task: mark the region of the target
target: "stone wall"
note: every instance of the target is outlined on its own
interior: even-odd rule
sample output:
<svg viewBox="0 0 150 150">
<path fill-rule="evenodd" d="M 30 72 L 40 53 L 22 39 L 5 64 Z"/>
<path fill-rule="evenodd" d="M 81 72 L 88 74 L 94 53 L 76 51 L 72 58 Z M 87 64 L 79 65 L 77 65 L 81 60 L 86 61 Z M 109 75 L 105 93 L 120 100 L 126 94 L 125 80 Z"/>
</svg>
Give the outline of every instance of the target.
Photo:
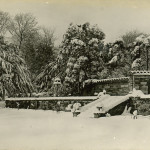
<svg viewBox="0 0 150 150">
<path fill-rule="evenodd" d="M 131 99 L 133 103 L 134 109 L 135 107 L 138 111 L 138 114 L 141 115 L 150 115 L 150 98 L 147 98 L 143 99 L 139 97 L 134 98 L 133 96 Z"/>
<path fill-rule="evenodd" d="M 140 90 L 145 94 L 149 94 L 150 90 L 149 88 L 150 84 L 149 86 L 150 82 L 150 77 L 148 76 L 135 76 L 134 79 L 134 87 L 136 90 Z"/>
<path fill-rule="evenodd" d="M 83 91 L 83 95 L 94 95 L 94 93 L 98 93 L 103 91 L 103 89 L 105 89 L 107 93 L 108 94 L 114 96 L 120 96 L 127 95 L 129 93 L 130 89 L 130 87 L 129 80 L 125 81 L 117 81 L 113 82 L 109 81 L 111 82 L 96 83 L 92 83 L 86 86 L 85 87 Z"/>
<path fill-rule="evenodd" d="M 93 79 L 93 83 L 92 80 L 87 84 L 85 86 L 82 92 L 82 95 L 94 95 L 94 93 L 98 93 L 103 91 L 104 88 L 108 94 L 116 96 L 120 96 L 128 94 L 130 90 L 131 92 L 134 87 L 136 90 L 140 90 L 145 94 L 150 94 L 150 75 L 144 75 L 138 74 L 140 75 L 132 75 L 128 78 L 116 78 L 108 79 L 96 80 L 96 83 Z"/>
<path fill-rule="evenodd" d="M 150 115 L 150 98 L 143 98 L 137 97 L 133 98 L 135 97 L 130 97 L 129 100 L 122 103 L 118 105 L 110 110 L 109 111 L 110 114 L 113 115 L 120 115 L 122 114 L 125 107 L 126 105 L 128 108 L 131 107 L 130 113 L 133 114 L 133 112 L 136 108 L 138 112 L 138 115 L 143 115 L 145 116 Z"/>
</svg>

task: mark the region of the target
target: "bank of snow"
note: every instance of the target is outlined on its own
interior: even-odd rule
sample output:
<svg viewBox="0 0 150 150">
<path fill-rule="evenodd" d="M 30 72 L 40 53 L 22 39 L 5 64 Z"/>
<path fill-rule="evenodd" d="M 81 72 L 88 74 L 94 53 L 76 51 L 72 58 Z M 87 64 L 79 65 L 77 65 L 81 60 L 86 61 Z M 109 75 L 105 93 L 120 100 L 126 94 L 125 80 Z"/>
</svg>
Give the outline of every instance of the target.
<svg viewBox="0 0 150 150">
<path fill-rule="evenodd" d="M 148 150 L 150 146 L 149 140 L 150 138 L 150 121 L 149 117 L 140 117 L 136 120 L 131 119 L 131 116 L 118 116 L 107 118 L 101 118 L 97 119 L 93 118 L 87 118 L 81 117 L 73 118 L 71 113 L 62 112 L 58 113 L 53 111 L 33 110 L 27 110 L 5 109 L 0 109 L 0 150 L 48 150 L 99 150 L 97 149 L 104 150 Z"/>
</svg>

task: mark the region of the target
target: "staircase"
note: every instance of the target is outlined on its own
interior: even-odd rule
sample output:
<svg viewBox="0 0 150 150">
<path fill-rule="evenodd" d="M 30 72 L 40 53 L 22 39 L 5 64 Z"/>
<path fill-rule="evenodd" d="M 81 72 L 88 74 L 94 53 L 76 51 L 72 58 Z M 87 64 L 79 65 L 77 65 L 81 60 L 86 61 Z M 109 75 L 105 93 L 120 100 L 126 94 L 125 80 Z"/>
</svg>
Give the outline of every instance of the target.
<svg viewBox="0 0 150 150">
<path fill-rule="evenodd" d="M 102 97 L 86 105 L 81 108 L 81 112 L 84 112 L 88 110 L 93 107 L 95 107 L 101 102 L 105 100 L 111 96 L 109 95 L 102 95 L 104 96 L 100 96 Z"/>
<path fill-rule="evenodd" d="M 80 116 L 83 117 L 93 117 L 93 113 L 97 112 L 97 108 L 98 106 L 102 106 L 103 107 L 103 111 L 107 112 L 108 111 L 118 105 L 124 102 L 129 99 L 129 95 L 123 96 L 115 96 L 105 95 L 99 98 L 99 99 L 94 101 L 94 102 L 89 103 L 88 105 L 84 106 L 81 108 L 81 112 Z"/>
</svg>

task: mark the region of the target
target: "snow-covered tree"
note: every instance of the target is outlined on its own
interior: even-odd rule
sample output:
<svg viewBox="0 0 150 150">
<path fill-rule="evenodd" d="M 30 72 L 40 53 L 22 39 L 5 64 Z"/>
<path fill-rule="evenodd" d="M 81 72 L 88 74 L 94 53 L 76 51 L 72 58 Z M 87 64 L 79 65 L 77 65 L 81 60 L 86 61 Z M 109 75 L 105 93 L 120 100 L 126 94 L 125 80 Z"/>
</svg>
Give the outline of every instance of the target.
<svg viewBox="0 0 150 150">
<path fill-rule="evenodd" d="M 84 80 L 91 78 L 98 78 L 100 73 L 103 69 L 104 65 L 103 61 L 101 57 L 101 52 L 103 48 L 103 40 L 105 36 L 105 34 L 101 31 L 97 25 L 92 26 L 88 23 L 86 23 L 82 25 L 75 25 L 71 23 L 68 28 L 65 34 L 64 34 L 62 43 L 60 47 L 61 49 L 57 58 L 57 61 L 52 64 L 47 65 L 38 77 L 37 81 L 41 86 L 42 84 L 41 88 L 46 89 L 50 86 L 51 86 L 51 79 L 59 76 L 61 79 L 66 90 L 64 91 L 68 91 L 68 94 L 79 95 L 81 90 L 82 90 L 82 84 Z M 49 77 L 49 82 L 45 83 L 46 75 L 48 79 Z"/>
<path fill-rule="evenodd" d="M 148 70 L 150 66 L 150 60 L 149 62 L 150 56 L 150 52 L 149 54 L 150 48 L 150 36 L 145 35 L 141 35 L 139 36 L 134 40 L 136 41 L 131 44 L 132 45 L 130 50 L 131 50 L 132 61 L 133 61 L 132 65 L 132 69 L 137 70 L 137 66 L 138 68 L 138 70 Z"/>
<path fill-rule="evenodd" d="M 17 48 L 13 45 L 11 44 L 7 44 L 3 39 L 3 37 L 0 37 L 0 89 L 2 97 L 4 98 L 5 94 L 6 91 L 9 97 L 10 96 L 15 96 L 16 94 L 23 93 L 27 94 L 33 91 L 33 87 L 30 78 L 30 74 L 24 61 L 18 54 Z"/>
<path fill-rule="evenodd" d="M 131 68 L 131 61 L 130 52 L 128 48 L 124 46 L 124 44 L 122 40 L 118 40 L 113 43 L 109 43 L 105 45 L 102 53 L 102 57 L 104 61 L 106 66 L 105 69 L 101 72 L 100 77 L 101 78 L 114 78 L 119 77 L 128 76 Z"/>
</svg>

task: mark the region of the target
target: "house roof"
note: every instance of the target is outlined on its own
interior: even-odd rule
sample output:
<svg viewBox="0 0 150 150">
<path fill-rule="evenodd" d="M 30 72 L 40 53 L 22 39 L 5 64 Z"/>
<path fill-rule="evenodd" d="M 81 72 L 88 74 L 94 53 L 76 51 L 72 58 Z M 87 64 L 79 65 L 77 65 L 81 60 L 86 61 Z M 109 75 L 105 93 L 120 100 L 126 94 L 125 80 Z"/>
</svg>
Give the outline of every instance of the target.
<svg viewBox="0 0 150 150">
<path fill-rule="evenodd" d="M 128 81 L 129 79 L 129 77 L 119 77 L 121 78 L 116 78 L 102 79 L 101 80 L 95 79 L 89 79 L 83 82 L 86 84 L 91 83 L 96 83 L 109 82 L 122 81 Z"/>
</svg>

